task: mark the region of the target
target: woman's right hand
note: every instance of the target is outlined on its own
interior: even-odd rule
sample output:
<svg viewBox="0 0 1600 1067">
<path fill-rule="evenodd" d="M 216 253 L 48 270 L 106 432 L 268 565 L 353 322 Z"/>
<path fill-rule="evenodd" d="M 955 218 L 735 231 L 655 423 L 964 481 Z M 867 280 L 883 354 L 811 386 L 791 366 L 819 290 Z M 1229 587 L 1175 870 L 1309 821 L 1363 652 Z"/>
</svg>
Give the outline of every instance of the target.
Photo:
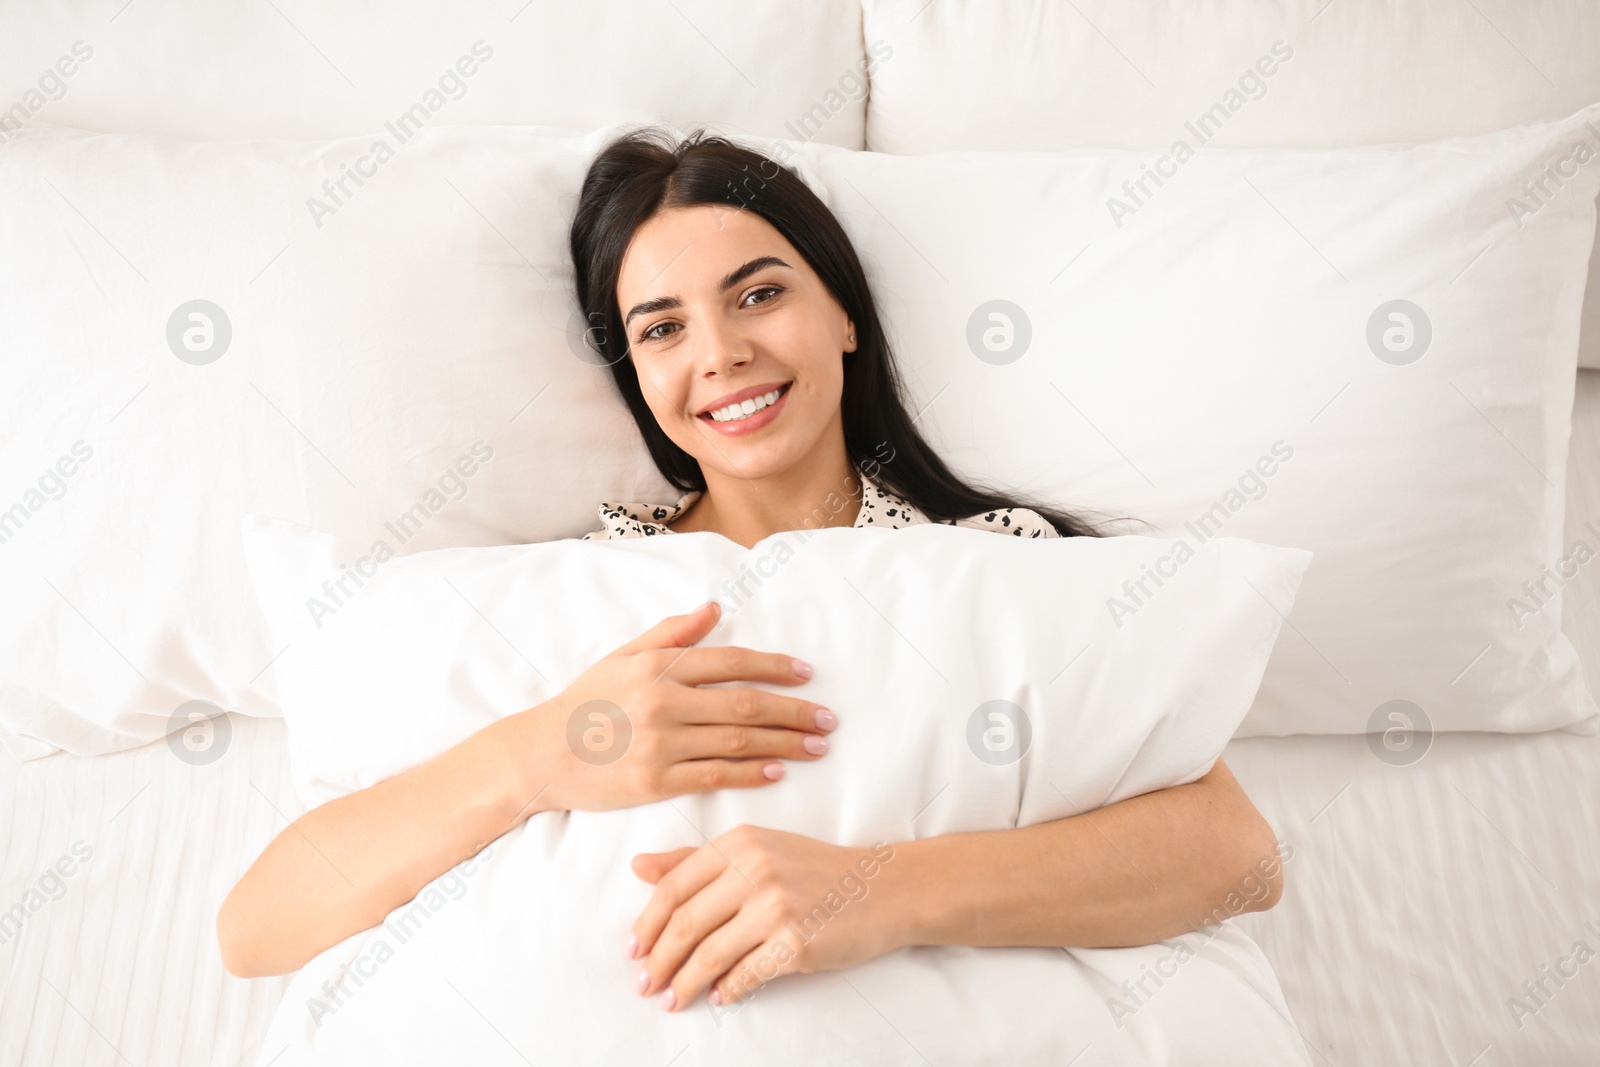
<svg viewBox="0 0 1600 1067">
<path fill-rule="evenodd" d="M 827 752 L 826 734 L 838 724 L 833 712 L 813 702 L 753 688 L 701 688 L 716 683 L 746 681 L 799 686 L 810 676 L 811 667 L 789 656 L 732 646 L 691 648 L 715 626 L 721 607 L 713 600 L 684 615 L 670 616 L 596 662 L 553 699 L 525 713 L 536 716 L 549 750 L 558 752 L 557 772 L 537 804 L 540 809 L 605 810 L 641 805 L 688 793 L 767 785 L 783 777 L 783 759 L 815 760 Z"/>
</svg>

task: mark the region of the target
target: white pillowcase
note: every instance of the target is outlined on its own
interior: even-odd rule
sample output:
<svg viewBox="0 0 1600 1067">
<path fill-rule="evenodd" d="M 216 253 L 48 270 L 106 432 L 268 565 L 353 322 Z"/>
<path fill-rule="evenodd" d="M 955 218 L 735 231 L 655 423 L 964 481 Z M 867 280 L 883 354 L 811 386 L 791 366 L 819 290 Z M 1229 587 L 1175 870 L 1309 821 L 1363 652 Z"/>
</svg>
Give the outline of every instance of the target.
<svg viewBox="0 0 1600 1067">
<path fill-rule="evenodd" d="M 1564 120 L 1427 144 L 1322 150 L 1209 149 L 1182 162 L 1158 152 L 948 153 L 918 158 L 802 148 L 867 262 L 925 434 L 959 471 L 1065 503 L 1145 519 L 1163 534 L 1197 539 L 1224 533 L 1318 552 L 1240 736 L 1389 730 L 1397 707 L 1420 730 L 1595 730 L 1597 710 L 1562 624 L 1558 568 L 1580 312 L 1600 181 L 1600 102 Z M 1537 201 L 1522 189 L 1549 169 L 1566 176 Z"/>
<path fill-rule="evenodd" d="M 1055 151 L 1085 148 L 1168 148 L 1181 139 L 1204 153 L 1219 148 L 1312 148 L 1429 141 L 1490 131 L 1564 115 L 1600 98 L 1600 6 L 1589 0 L 1548 0 L 1482 12 L 1457 0 L 1410 0 L 1406 3 L 1228 0 L 1179 6 L 1160 0 L 1120 0 L 1091 7 L 1018 0 L 929 3 L 925 0 L 863 0 L 863 35 L 894 55 L 874 73 L 865 147 L 874 152 L 921 154 L 951 151 Z M 1600 265 L 1596 262 L 1586 304 L 1580 364 L 1600 369 Z"/>
<path fill-rule="evenodd" d="M 1149 538 L 1016 539 L 937 523 L 892 530 L 841 528 L 775 534 L 748 550 L 710 531 L 643 539 L 440 550 L 379 562 L 321 532 L 258 517 L 244 525 L 251 575 L 274 634 L 294 785 L 314 805 L 412 767 L 498 718 L 551 698 L 596 660 L 665 617 L 717 596 L 724 617 L 700 645 L 736 645 L 800 656 L 815 665 L 815 677 L 797 688 L 738 682 L 823 703 L 840 716 L 824 758 L 789 762 L 786 778 L 770 786 L 687 795 L 618 811 L 539 814 L 499 841 L 483 871 L 452 873 L 449 897 L 435 891 L 312 961 L 286 994 L 268 1046 L 295 1046 L 286 1063 L 405 1062 L 490 1062 L 501 1039 L 557 1062 L 663 1062 L 692 1041 L 691 1062 L 899 1062 L 879 1018 L 842 1010 L 852 980 L 915 1035 L 943 1034 L 936 1046 L 959 1061 L 1004 1047 L 1014 1062 L 1061 1062 L 1090 1039 L 1131 1053 L 1161 1039 L 1189 1063 L 1228 1047 L 1244 1062 L 1297 1062 L 1301 1053 L 1276 981 L 1257 948 L 1228 922 L 1190 963 L 1185 991 L 1164 990 L 1134 1027 L 1107 1009 L 1105 992 L 1175 946 L 1108 951 L 918 949 L 890 954 L 864 969 L 789 978 L 759 995 L 732 1026 L 700 1009 L 669 1017 L 633 993 L 621 945 L 650 888 L 629 874 L 633 854 L 699 844 L 746 822 L 855 846 L 1040 823 L 1201 776 L 1221 752 L 1249 702 L 1311 552 L 1221 537 L 1175 559 L 1171 542 Z M 1169 576 L 1142 610 L 1121 618 L 1107 605 L 1123 581 L 1156 566 Z M 444 975 L 500 1029 L 457 1027 L 438 1011 Z M 1208 1039 L 1188 1028 L 1195 1016 L 1249 1021 Z M 348 964 L 361 987 L 328 999 Z M 411 912 L 427 936 L 393 941 Z M 826 1002 L 833 1024 L 817 1031 L 815 1011 Z"/>
<path fill-rule="evenodd" d="M 942 783 L 952 783 L 950 817 L 992 827 L 997 819 L 1043 821 L 1204 774 L 1242 716 L 1312 553 L 1224 537 L 1188 552 L 1172 541 L 1143 537 L 1021 539 L 934 523 L 889 532 L 849 527 L 775 534 L 748 550 L 712 532 L 598 542 L 565 539 L 530 545 L 435 550 L 386 560 L 331 535 L 278 519 L 250 515 L 242 526 L 251 577 L 280 655 L 275 662 L 297 789 L 311 806 L 370 785 L 416 765 L 504 715 L 553 698 L 589 665 L 669 615 L 684 613 L 713 595 L 723 603 L 722 619 L 702 645 L 734 644 L 795 655 L 816 665 L 817 676 L 792 693 L 834 708 L 845 722 L 834 736 L 904 770 L 874 774 L 848 757 L 794 770 L 841 798 L 828 834 L 911 832 L 909 819 Z M 1032 724 L 1030 756 L 971 778 L 962 736 L 980 703 L 1015 701 Z M 713 822 L 785 811 L 730 791 L 693 800 Z M 1123 582 L 1153 570 L 1173 575 L 1133 614 L 1114 606 Z M 858 811 L 871 831 L 850 822 Z"/>
<path fill-rule="evenodd" d="M 175 710 L 197 698 L 252 716 L 277 714 L 268 665 L 276 654 L 253 602 L 237 537 L 241 515 L 267 510 L 398 552 L 445 545 L 512 543 L 590 530 L 597 499 L 654 499 L 667 492 L 606 369 L 583 357 L 565 241 L 576 187 L 608 131 L 426 129 L 378 163 L 372 137 L 330 142 L 197 143 L 30 127 L 0 151 L 0 290 L 7 306 L 0 332 L 0 557 L 0 742 L 16 756 L 113 751 L 165 735 Z M 210 313 L 214 361 L 204 364 L 208 325 L 179 310 L 193 300 L 209 300 L 228 321 Z M 350 167 L 373 175 L 332 190 Z"/>
<path fill-rule="evenodd" d="M 1174 537 L 1209 512 L 1222 532 L 1320 552 L 1242 733 L 1360 732 L 1394 723 L 1379 710 L 1404 699 L 1422 729 L 1595 729 L 1595 708 L 1560 624 L 1561 509 L 1578 320 L 1600 163 L 1585 163 L 1533 213 L 1513 219 L 1506 201 L 1589 132 L 1600 104 L 1564 121 L 1432 144 L 1323 151 L 1209 151 L 1182 164 L 1116 225 L 1106 207 L 1160 155 L 1109 151 L 887 157 L 815 145 L 751 142 L 796 163 L 843 220 L 867 263 L 925 432 L 959 470 L 1073 505 L 1142 517 Z M 0 393 L 0 585 L 11 608 L 0 622 L 0 742 L 17 756 L 114 750 L 161 736 L 194 698 L 247 714 L 275 715 L 271 644 L 248 593 L 236 531 L 241 514 L 265 511 L 395 551 L 540 540 L 590 531 L 600 499 L 671 500 L 605 370 L 586 361 L 572 301 L 567 226 L 584 169 L 621 125 L 590 133 L 505 127 L 424 129 L 379 164 L 370 141 L 204 143 L 29 127 L 0 154 L 0 291 L 8 297 Z M 1409 366 L 1383 362 L 1368 345 L 1369 322 L 1394 299 L 1416 302 L 1432 322 L 1429 349 Z M 206 326 L 178 311 L 196 298 L 219 304 L 231 322 L 230 347 L 209 365 L 183 361 Z M 996 298 L 1026 309 L 1028 348 L 988 352 L 1023 323 L 988 317 Z M 373 175 L 330 195 L 348 164 Z"/>
<path fill-rule="evenodd" d="M 6 10 L 6 33 L 0 36 L 0 97 L 9 111 L 0 135 L 29 119 L 110 132 L 155 133 L 202 140 L 268 137 L 325 138 L 368 134 L 410 113 L 431 124 L 549 125 L 587 129 L 621 119 L 711 121 L 759 135 L 813 137 L 823 142 L 861 148 L 866 105 L 866 72 L 882 62 L 864 51 L 859 0 L 815 0 L 800 7 L 777 0 L 682 0 L 650 5 L 628 0 L 518 0 L 511 4 L 410 4 L 401 9 L 380 0 L 343 0 L 304 6 L 216 4 L 203 0 L 176 0 L 142 11 L 137 19 L 99 10 L 85 0 L 58 0 Z M 155 62 L 157 56 L 182 56 L 181 62 Z"/>
</svg>

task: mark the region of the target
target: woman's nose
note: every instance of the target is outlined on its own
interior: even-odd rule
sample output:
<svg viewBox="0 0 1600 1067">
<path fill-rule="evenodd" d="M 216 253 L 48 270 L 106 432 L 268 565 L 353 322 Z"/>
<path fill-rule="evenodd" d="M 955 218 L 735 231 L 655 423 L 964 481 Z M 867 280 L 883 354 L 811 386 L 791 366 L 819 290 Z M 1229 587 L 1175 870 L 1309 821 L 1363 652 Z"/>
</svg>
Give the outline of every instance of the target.
<svg viewBox="0 0 1600 1067">
<path fill-rule="evenodd" d="M 703 375 L 712 373 L 725 375 L 750 360 L 752 354 L 748 344 L 737 330 L 724 323 L 712 322 L 703 326 L 699 333 L 696 355 L 698 373 Z"/>
</svg>

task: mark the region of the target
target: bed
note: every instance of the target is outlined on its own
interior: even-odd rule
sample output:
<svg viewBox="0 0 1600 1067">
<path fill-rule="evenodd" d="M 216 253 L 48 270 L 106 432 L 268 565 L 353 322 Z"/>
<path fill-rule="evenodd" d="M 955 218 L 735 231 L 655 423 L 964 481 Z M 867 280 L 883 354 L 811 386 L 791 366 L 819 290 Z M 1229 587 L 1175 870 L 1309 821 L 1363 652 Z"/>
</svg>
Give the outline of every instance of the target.
<svg viewBox="0 0 1600 1067">
<path fill-rule="evenodd" d="M 1236 738 L 1224 758 L 1292 854 L 1285 864 L 1285 896 L 1273 910 L 1236 918 L 1277 969 L 1296 1026 L 1319 1064 L 1584 1065 L 1600 1059 L 1600 963 L 1578 962 L 1576 943 L 1600 944 L 1600 734 L 1439 732 L 1422 760 L 1399 767 L 1375 758 L 1363 734 Z M 261 1044 L 289 977 L 240 980 L 224 972 L 213 931 L 218 904 L 268 840 L 304 810 L 291 785 L 282 721 L 230 713 L 231 743 L 222 759 L 202 766 L 172 758 L 171 738 L 110 754 L 0 758 L 0 907 L 14 917 L 0 920 L 0 1064 L 270 1064 L 276 1051 Z M 454 121 L 587 126 L 651 110 L 660 87 L 644 76 L 608 87 L 549 42 L 597 28 L 614 36 L 621 9 L 602 15 L 478 10 L 461 25 L 438 13 L 418 19 L 387 68 L 340 45 L 377 14 L 353 3 L 320 15 L 270 5 L 258 11 L 101 9 L 66 2 L 31 13 L 6 12 L 0 66 L 34 74 L 80 36 L 99 50 L 50 105 L 49 122 L 200 138 L 322 136 L 371 128 L 438 65 L 428 37 L 467 38 L 484 24 L 535 51 L 547 69 L 465 96 Z M 1283 82 L 1266 97 L 1280 124 L 1298 108 L 1316 119 L 1287 137 L 1251 117 L 1228 131 L 1241 142 L 1321 136 L 1339 143 L 1419 139 L 1428 131 L 1495 128 L 1600 99 L 1600 23 L 1591 4 L 1536 4 L 1548 21 L 1507 11 L 1453 12 L 1425 3 L 1390 27 L 1376 4 L 1348 0 L 1263 13 L 1249 45 L 1284 25 L 1303 35 L 1305 63 L 1341 85 L 1339 99 L 1309 103 L 1319 81 Z M 974 148 L 1070 148 L 1082 143 L 1156 141 L 1177 109 L 1168 97 L 1064 131 L 1044 122 L 1012 126 L 985 117 L 956 77 L 945 100 L 916 98 L 916 65 L 959 60 L 974 80 L 1004 61 L 1006 37 L 962 53 L 951 43 L 990 12 L 974 4 L 922 18 L 921 4 L 822 4 L 801 36 L 814 54 L 791 92 L 756 108 L 743 72 L 766 45 L 741 51 L 713 28 L 727 12 L 715 4 L 660 13 L 656 30 L 694 52 L 708 74 L 666 110 L 785 134 L 779 115 L 833 144 L 908 154 Z M 1143 95 L 1175 33 L 1151 4 L 1117 15 L 1101 4 L 1052 9 L 1020 3 L 1006 7 L 1013 26 L 1064 19 L 1098 85 Z M 1341 46 L 1392 30 L 1396 49 L 1427 27 L 1482 59 L 1494 75 L 1459 87 L 1471 100 L 1423 90 L 1411 110 L 1383 106 L 1383 79 L 1335 73 Z M 1585 523 L 1600 525 L 1600 370 L 1579 370 L 1565 492 L 1566 544 L 1589 538 Z M 1600 679 L 1600 566 L 1588 565 L 1564 589 L 1564 626 L 1590 679 Z M 234 62 L 291 55 L 293 70 L 263 103 L 232 83 Z M 158 75 L 144 67 L 145 42 L 189 33 L 201 58 L 182 74 Z M 848 92 L 869 43 L 889 40 L 900 50 L 870 99 Z M 1600 368 L 1600 269 L 1591 266 L 1580 359 Z M 1060 63 L 1041 81 L 1089 107 L 1090 78 L 1063 84 Z M 589 86 L 575 109 L 553 103 L 572 84 Z"/>
</svg>

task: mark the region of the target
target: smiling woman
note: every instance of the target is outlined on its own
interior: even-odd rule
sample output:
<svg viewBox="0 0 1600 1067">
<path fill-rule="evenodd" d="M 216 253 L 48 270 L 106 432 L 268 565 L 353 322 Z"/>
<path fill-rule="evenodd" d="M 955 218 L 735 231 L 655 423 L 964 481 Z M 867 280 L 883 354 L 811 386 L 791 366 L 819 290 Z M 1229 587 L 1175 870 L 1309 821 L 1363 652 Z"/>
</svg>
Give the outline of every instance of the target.
<svg viewBox="0 0 1600 1067">
<path fill-rule="evenodd" d="M 749 549 L 774 533 L 820 527 L 951 523 L 1018 536 L 1098 536 L 1095 524 L 1041 502 L 965 481 L 945 464 L 914 427 L 860 261 L 837 220 L 793 171 L 724 139 L 644 129 L 609 144 L 590 165 L 570 235 L 580 306 L 658 468 L 683 494 L 676 504 L 601 506 L 606 537 L 708 531 Z M 827 760 L 840 722 L 874 709 L 824 706 L 803 695 L 815 669 L 786 651 L 700 643 L 718 626 L 721 608 L 713 600 L 686 614 L 669 616 L 594 662 L 553 699 L 501 717 L 427 762 L 316 807 L 280 832 L 227 897 L 217 919 L 225 963 L 238 975 L 282 974 L 408 903 L 432 880 L 538 813 L 630 809 L 689 794 L 771 787 L 791 763 Z M 784 974 L 849 968 L 903 947 L 931 945 L 1069 947 L 1140 946 L 1218 921 L 1218 907 L 1266 858 L 1275 875 L 1246 911 L 1273 906 L 1282 885 L 1273 833 L 1219 759 L 1205 776 L 1052 822 L 891 842 L 867 897 L 834 915 L 815 936 L 796 940 L 791 924 L 865 858 L 860 849 L 770 827 L 742 826 L 707 846 L 633 856 L 632 874 L 655 887 L 624 950 L 637 964 L 635 988 L 676 1012 L 700 995 L 729 1006 Z M 627 717 L 630 743 L 620 758 L 601 762 L 571 738 L 597 704 Z"/>
<path fill-rule="evenodd" d="M 936 522 L 1015 508 L 1029 508 L 1062 536 L 1099 535 L 1098 525 L 1047 504 L 965 481 L 948 467 L 918 432 L 903 402 L 901 385 L 859 257 L 837 219 L 795 172 L 760 154 L 699 130 L 677 142 L 668 131 L 648 127 L 616 139 L 597 156 L 586 178 L 570 235 L 580 301 L 594 346 L 607 363 L 657 466 L 670 482 L 689 495 L 689 507 L 670 521 L 672 531 L 715 530 L 748 547 L 774 532 L 805 527 L 829 493 L 862 498 L 860 469 L 871 463 L 876 482 Z M 825 525 L 852 525 L 857 510 L 833 512 Z"/>
</svg>

